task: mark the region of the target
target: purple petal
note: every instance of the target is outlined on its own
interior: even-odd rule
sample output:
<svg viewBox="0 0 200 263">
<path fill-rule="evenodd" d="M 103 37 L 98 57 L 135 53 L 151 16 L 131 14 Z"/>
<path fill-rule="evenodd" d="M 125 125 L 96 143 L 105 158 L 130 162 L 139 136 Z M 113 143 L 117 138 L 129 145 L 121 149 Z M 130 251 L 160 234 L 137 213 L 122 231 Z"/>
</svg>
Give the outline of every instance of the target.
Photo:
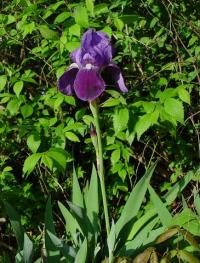
<svg viewBox="0 0 200 263">
<path fill-rule="evenodd" d="M 73 94 L 74 87 L 74 83 L 76 75 L 77 75 L 78 69 L 77 67 L 72 67 L 61 76 L 58 81 L 58 87 L 59 91 L 60 91 L 64 94 L 70 96 Z"/>
<path fill-rule="evenodd" d="M 106 65 L 110 63 L 112 58 L 112 50 L 109 37 L 104 33 L 100 31 L 95 32 L 94 30 L 90 29 L 83 34 L 81 46 L 83 51 L 82 55 L 83 57 L 83 62 L 82 60 L 83 65 L 87 64 L 89 60 L 85 60 L 84 55 L 86 54 L 89 54 L 92 57 L 93 65 L 101 67 L 101 66 Z M 88 57 L 88 55 L 87 55 L 87 59 Z"/>
<path fill-rule="evenodd" d="M 78 98 L 84 101 L 91 101 L 97 98 L 105 89 L 105 84 L 102 78 L 101 77 L 95 70 L 91 69 L 81 69 L 77 74 L 74 84 L 74 89 Z"/>
<path fill-rule="evenodd" d="M 126 86 L 125 85 L 124 80 L 119 67 L 115 64 L 109 64 L 104 70 L 106 74 L 107 75 L 111 77 L 109 78 L 112 78 L 117 85 L 120 90 L 124 93 L 128 92 L 128 90 Z"/>
<path fill-rule="evenodd" d="M 82 62 L 81 63 L 82 57 L 82 53 L 83 53 L 81 48 L 78 48 L 74 50 L 70 55 L 70 57 L 74 63 L 78 64 L 79 68 L 80 67 Z"/>
</svg>

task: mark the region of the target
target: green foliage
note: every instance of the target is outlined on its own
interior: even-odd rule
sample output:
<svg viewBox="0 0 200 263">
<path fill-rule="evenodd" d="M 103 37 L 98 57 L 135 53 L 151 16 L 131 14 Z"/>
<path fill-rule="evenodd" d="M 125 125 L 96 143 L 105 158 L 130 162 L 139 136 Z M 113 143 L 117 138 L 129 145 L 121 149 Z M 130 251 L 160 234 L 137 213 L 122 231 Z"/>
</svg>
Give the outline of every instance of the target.
<svg viewBox="0 0 200 263">
<path fill-rule="evenodd" d="M 51 198 L 48 198 L 45 214 L 45 252 L 44 256 L 48 262 L 80 262 L 85 263 L 89 260 L 92 262 L 106 262 L 122 262 L 126 258 L 131 262 L 163 262 L 166 257 L 170 259 L 175 257 L 181 262 L 199 262 L 198 257 L 194 256 L 191 252 L 200 252 L 200 247 L 193 235 L 200 235 L 196 232 L 192 234 L 184 228 L 190 223 L 191 218 L 185 215 L 184 211 L 174 217 L 156 194 L 151 186 L 149 186 L 150 197 L 154 205 L 148 204 L 142 205 L 150 179 L 155 169 L 155 164 L 147 170 L 146 173 L 133 189 L 117 222 L 113 221 L 110 233 L 107 239 L 107 244 L 102 238 L 102 230 L 98 227 L 97 222 L 99 219 L 99 209 L 100 201 L 98 188 L 99 182 L 95 168 L 93 167 L 90 185 L 82 193 L 74 168 L 72 198 L 74 203 L 68 202 L 68 208 L 59 202 L 59 206 L 66 222 L 66 234 L 69 231 L 74 242 L 74 247 L 67 244 L 70 242 L 67 235 L 60 240 L 56 235 L 52 213 Z M 18 254 L 19 260 L 16 262 L 32 262 L 33 244 L 25 233 L 23 250 Z M 13 216 L 17 214 L 12 207 L 6 203 L 7 210 L 12 224 Z M 16 225 L 11 224 L 14 230 L 18 239 L 25 231 L 16 231 Z M 139 214 L 139 210 L 143 206 L 147 208 L 142 217 L 137 218 Z M 21 226 L 19 216 L 15 217 L 17 225 Z M 158 215 L 158 220 L 155 221 L 154 209 Z M 200 226 L 200 221 L 196 219 L 198 230 Z M 96 200 L 96 202 L 87 202 L 92 199 Z M 133 236 L 133 229 L 137 228 L 135 233 Z M 130 256 L 134 256 L 133 261 L 131 261 Z M 168 198 L 172 193 L 168 192 Z M 184 223 L 180 219 L 184 218 Z M 148 224 L 152 227 L 147 228 Z M 151 216 L 147 216 L 150 212 Z M 193 213 L 193 217 L 197 216 Z M 165 244 L 164 248 L 161 244 Z M 143 231 L 143 238 L 141 235 Z"/>
</svg>

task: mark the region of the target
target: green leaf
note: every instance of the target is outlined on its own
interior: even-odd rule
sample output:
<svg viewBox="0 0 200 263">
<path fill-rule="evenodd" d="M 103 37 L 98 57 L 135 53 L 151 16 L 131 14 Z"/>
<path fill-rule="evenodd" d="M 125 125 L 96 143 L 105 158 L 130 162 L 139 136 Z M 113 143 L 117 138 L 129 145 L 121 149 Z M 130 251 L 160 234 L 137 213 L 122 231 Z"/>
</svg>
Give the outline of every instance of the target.
<svg viewBox="0 0 200 263">
<path fill-rule="evenodd" d="M 26 233 L 24 233 L 24 240 L 23 253 L 23 257 L 24 263 L 30 263 L 32 262 L 33 250 L 33 245 L 32 241 L 31 241 Z"/>
<path fill-rule="evenodd" d="M 63 12 L 61 13 L 55 18 L 54 23 L 60 24 L 61 23 L 62 23 L 71 16 L 70 12 Z"/>
<path fill-rule="evenodd" d="M 94 234 L 92 225 L 86 213 L 86 210 L 70 202 L 68 202 L 68 204 L 71 210 L 73 215 L 77 221 L 78 224 L 83 233 L 83 235 L 89 239 L 94 238 Z"/>
<path fill-rule="evenodd" d="M 76 24 L 78 24 L 82 27 L 87 28 L 89 27 L 88 16 L 86 8 L 83 6 L 80 5 L 76 7 L 75 10 L 75 20 Z"/>
<path fill-rule="evenodd" d="M 65 220 L 65 228 L 67 233 L 70 232 L 72 239 L 73 237 L 74 243 L 77 245 L 78 244 L 76 231 L 78 228 L 81 232 L 82 231 L 77 223 L 75 219 L 69 211 L 62 203 L 58 201 L 58 205 L 61 212 Z"/>
<path fill-rule="evenodd" d="M 0 78 L 0 90 L 1 92 L 4 88 L 7 82 L 7 76 L 5 75 L 1 75 Z"/>
<path fill-rule="evenodd" d="M 31 105 L 27 104 L 25 105 L 23 105 L 20 109 L 22 114 L 24 118 L 30 117 L 33 113 L 33 107 Z"/>
<path fill-rule="evenodd" d="M 38 28 L 43 38 L 47 39 L 48 40 L 58 40 L 58 36 L 57 32 L 52 30 L 47 27 L 49 26 L 43 25 L 39 26 Z"/>
<path fill-rule="evenodd" d="M 55 166 L 59 171 L 64 172 L 65 172 L 67 160 L 68 155 L 66 151 L 60 148 L 50 148 L 49 151 L 46 152 L 46 155 L 52 159 Z"/>
<path fill-rule="evenodd" d="M 191 103 L 190 99 L 190 95 L 188 91 L 186 90 L 184 86 L 180 86 L 177 88 L 179 97 L 182 101 L 187 103 L 190 104 Z"/>
<path fill-rule="evenodd" d="M 56 235 L 55 228 L 54 226 L 52 212 L 51 197 L 49 197 L 47 201 L 45 212 L 45 246 L 47 253 L 47 259 L 48 263 L 52 263 L 59 262 L 60 260 L 60 253 L 58 249 L 52 242 L 49 236 L 47 231 L 51 232 L 52 234 Z"/>
<path fill-rule="evenodd" d="M 198 193 L 196 193 L 194 198 L 194 202 L 195 208 L 200 218 L 200 197 Z"/>
<path fill-rule="evenodd" d="M 90 12 L 91 16 L 94 16 L 94 0 L 86 0 L 86 6 L 88 11 Z"/>
<path fill-rule="evenodd" d="M 169 227 L 172 221 L 172 217 L 170 213 L 163 202 L 161 200 L 157 194 L 155 192 L 153 188 L 149 185 L 148 187 L 149 193 L 150 191 L 151 200 L 153 203 L 156 210 L 163 225 Z"/>
<path fill-rule="evenodd" d="M 54 246 L 58 248 L 60 251 L 65 257 L 69 262 L 74 262 L 75 256 L 76 256 L 76 252 L 74 248 L 70 246 L 69 246 L 66 244 L 56 236 L 54 234 L 47 230 L 47 233 L 50 239 Z"/>
<path fill-rule="evenodd" d="M 129 112 L 127 108 L 123 108 L 123 109 L 116 110 L 113 117 L 113 121 L 114 129 L 116 133 L 123 130 L 127 128 L 127 126 L 129 118 Z"/>
<path fill-rule="evenodd" d="M 72 37 L 73 35 L 76 36 L 80 37 L 80 33 L 81 29 L 79 25 L 77 24 L 73 25 L 69 28 L 69 33 Z"/>
<path fill-rule="evenodd" d="M 100 198 L 100 194 L 99 183 L 96 169 L 94 165 L 93 165 L 90 183 L 88 191 L 86 196 L 85 199 L 86 206 L 88 218 L 89 218 L 90 222 L 92 222 L 93 228 L 97 239 L 98 236 L 99 228 L 99 212 Z"/>
<path fill-rule="evenodd" d="M 124 27 L 124 24 L 122 20 L 118 18 L 115 18 L 114 20 L 114 24 L 116 28 L 120 31 L 122 31 Z"/>
<path fill-rule="evenodd" d="M 167 113 L 172 116 L 178 121 L 182 123 L 184 122 L 184 111 L 182 102 L 176 99 L 172 98 L 169 98 L 165 100 L 164 104 L 164 108 Z"/>
<path fill-rule="evenodd" d="M 74 263 L 86 263 L 87 255 L 87 239 L 85 238 L 83 242 L 80 247 L 80 248 L 77 253 Z"/>
<path fill-rule="evenodd" d="M 74 41 L 70 41 L 72 42 L 68 42 L 65 44 L 65 48 L 70 52 L 74 51 L 74 50 L 80 46 L 80 42 Z"/>
<path fill-rule="evenodd" d="M 26 159 L 23 166 L 23 173 L 28 175 L 32 172 L 39 161 L 41 157 L 41 154 L 39 153 L 35 153 L 27 157 Z"/>
<path fill-rule="evenodd" d="M 112 107 L 120 104 L 120 100 L 116 98 L 110 98 L 104 102 L 101 106 L 102 107 Z"/>
<path fill-rule="evenodd" d="M 127 238 L 131 230 L 136 217 L 142 203 L 144 199 L 147 188 L 149 184 L 150 179 L 153 173 L 156 166 L 156 162 L 154 165 L 147 170 L 145 174 L 136 185 L 132 191 L 124 207 L 120 217 L 117 222 L 116 225 L 116 235 L 118 239 L 120 239 L 119 243 L 123 243 Z"/>
<path fill-rule="evenodd" d="M 16 210 L 11 206 L 8 202 L 4 201 L 4 204 L 6 212 L 8 215 L 9 219 L 11 223 L 11 225 L 16 237 L 19 249 L 21 250 L 23 249 L 24 239 L 24 230 L 22 226 L 20 221 L 20 217 Z"/>
<path fill-rule="evenodd" d="M 136 123 L 135 130 L 137 134 L 137 139 L 139 140 L 143 133 L 144 134 L 152 125 L 156 124 L 159 116 L 159 112 L 160 111 L 156 110 L 154 112 L 146 114 L 140 117 L 138 122 Z"/>
<path fill-rule="evenodd" d="M 109 262 L 112 262 L 113 258 L 113 254 L 115 246 L 116 241 L 116 237 L 115 224 L 113 220 L 111 228 L 109 235 L 107 239 L 108 248 L 109 252 Z"/>
<path fill-rule="evenodd" d="M 71 141 L 76 142 L 80 142 L 80 141 L 78 137 L 75 133 L 71 132 L 67 132 L 69 131 L 65 132 L 65 134 L 66 138 L 70 140 Z"/>
<path fill-rule="evenodd" d="M 34 133 L 30 135 L 27 139 L 27 144 L 30 150 L 34 153 L 36 153 L 41 143 L 40 136 L 38 133 Z"/>
<path fill-rule="evenodd" d="M 42 155 L 41 162 L 42 163 L 51 170 L 53 169 L 53 162 L 52 158 L 51 158 L 47 155 L 45 154 L 47 153 L 43 153 Z"/>
<path fill-rule="evenodd" d="M 19 101 L 15 98 L 13 99 L 11 99 L 7 105 L 7 110 L 9 110 L 10 114 L 13 115 L 17 114 L 19 107 Z"/>
<path fill-rule="evenodd" d="M 23 88 L 23 83 L 24 85 L 23 81 L 19 81 L 17 82 L 16 82 L 13 88 L 14 91 L 17 97 L 19 97 L 20 94 Z"/>
<path fill-rule="evenodd" d="M 72 200 L 73 204 L 74 204 L 80 207 L 84 208 L 83 196 L 81 191 L 80 187 L 76 173 L 76 171 L 74 167 L 73 169 L 73 179 L 72 194 Z"/>
<path fill-rule="evenodd" d="M 112 164 L 114 164 L 118 162 L 120 158 L 120 153 L 121 153 L 120 149 L 117 149 L 113 151 L 111 155 L 111 160 Z"/>
</svg>

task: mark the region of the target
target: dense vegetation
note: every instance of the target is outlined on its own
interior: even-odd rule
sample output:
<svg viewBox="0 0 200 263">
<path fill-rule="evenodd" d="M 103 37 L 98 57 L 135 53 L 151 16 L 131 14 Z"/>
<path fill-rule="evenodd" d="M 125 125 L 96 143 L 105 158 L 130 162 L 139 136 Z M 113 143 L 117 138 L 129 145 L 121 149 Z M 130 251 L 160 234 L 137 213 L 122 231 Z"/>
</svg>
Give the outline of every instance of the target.
<svg viewBox="0 0 200 263">
<path fill-rule="evenodd" d="M 101 250 L 94 262 L 100 262 L 110 255 L 110 251 L 115 247 L 114 256 L 134 258 L 144 250 L 147 257 L 134 262 L 188 262 L 199 262 L 200 211 L 199 184 L 200 138 L 200 109 L 199 105 L 200 97 L 200 22 L 199 18 L 200 2 L 183 0 L 134 0 L 100 1 L 14 0 L 2 0 L 0 4 L 0 182 L 0 262 L 12 262 L 16 253 L 23 249 L 23 242 L 16 238 L 16 228 L 10 225 L 7 215 L 12 219 L 18 216 L 9 203 L 20 213 L 21 221 L 17 226 L 23 234 L 23 227 L 27 232 L 25 240 L 34 241 L 34 260 L 40 257 L 44 236 L 44 217 L 46 205 L 46 226 L 55 235 L 49 237 L 58 245 L 58 241 L 55 236 L 73 243 L 85 250 L 85 241 L 79 232 L 77 244 L 70 236 L 71 231 L 66 227 L 66 234 L 62 216 L 57 205 L 58 199 L 66 206 L 66 201 L 71 199 L 73 185 L 74 192 L 72 200 L 75 204 L 81 206 L 80 200 L 85 200 L 79 190 L 79 186 L 87 191 L 93 164 L 96 159 L 95 151 L 90 137 L 90 128 L 93 118 L 88 103 L 71 96 L 66 96 L 57 91 L 57 80 L 71 63 L 69 54 L 80 45 L 81 36 L 89 28 L 103 31 L 111 37 L 114 53 L 114 59 L 121 69 L 129 92 L 123 96 L 114 85 L 109 85 L 104 93 L 99 99 L 100 107 L 99 111 L 102 131 L 106 187 L 110 217 L 116 222 L 134 186 L 144 184 L 143 197 L 138 197 L 140 192 L 136 186 L 134 194 L 139 207 L 134 212 L 134 219 L 146 218 L 138 224 L 149 227 L 146 231 L 150 237 L 146 240 L 140 228 L 130 230 L 129 241 L 136 235 L 140 235 L 136 241 L 123 247 L 121 243 L 114 244 L 115 236 L 111 230 L 109 249 L 102 247 L 102 239 L 106 236 L 101 205 L 99 218 L 103 225 L 101 232 L 96 238 L 95 245 L 100 244 Z M 59 259 L 51 259 L 43 255 L 43 262 L 69 262 Z M 147 211 L 153 211 L 153 219 L 156 223 L 150 227 L 148 213 L 145 217 Z M 98 181 L 93 169 L 93 182 L 98 192 Z M 154 173 L 151 165 L 158 160 Z M 51 213 L 50 194 L 53 206 L 53 219 Z M 16 262 L 30 262 L 17 258 Z M 149 180 L 144 179 L 145 170 Z M 89 242 L 87 247 L 95 249 Z M 166 247 L 159 244 L 166 241 Z M 55 231 L 51 230 L 54 221 Z M 149 183 L 151 171 L 151 188 Z"/>
</svg>

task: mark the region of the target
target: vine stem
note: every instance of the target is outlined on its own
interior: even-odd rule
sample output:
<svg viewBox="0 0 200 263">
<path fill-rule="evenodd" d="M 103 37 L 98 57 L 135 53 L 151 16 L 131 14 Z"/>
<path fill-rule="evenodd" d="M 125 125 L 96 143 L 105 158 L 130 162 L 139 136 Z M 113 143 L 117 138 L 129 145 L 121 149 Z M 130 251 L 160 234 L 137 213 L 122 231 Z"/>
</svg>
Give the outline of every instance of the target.
<svg viewBox="0 0 200 263">
<path fill-rule="evenodd" d="M 90 102 L 90 108 L 94 118 L 94 124 L 96 129 L 97 139 L 97 147 L 95 147 L 97 159 L 97 169 L 100 181 L 101 191 L 102 195 L 104 212 L 106 228 L 107 236 L 109 235 L 110 231 L 110 227 L 108 209 L 107 200 L 106 196 L 105 183 L 104 168 L 103 159 L 103 155 L 102 138 L 99 120 L 99 116 L 98 105 L 96 100 L 94 100 Z"/>
</svg>

